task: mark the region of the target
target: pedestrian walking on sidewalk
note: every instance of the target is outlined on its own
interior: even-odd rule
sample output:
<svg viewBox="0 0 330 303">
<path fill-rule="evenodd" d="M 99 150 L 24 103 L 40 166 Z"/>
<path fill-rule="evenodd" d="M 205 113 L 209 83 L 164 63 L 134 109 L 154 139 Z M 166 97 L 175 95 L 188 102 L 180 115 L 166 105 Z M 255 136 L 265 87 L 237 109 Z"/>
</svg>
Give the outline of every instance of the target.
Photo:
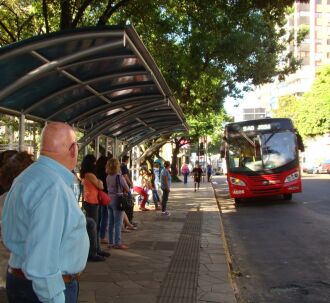
<svg viewBox="0 0 330 303">
<path fill-rule="evenodd" d="M 199 192 L 201 178 L 203 173 L 203 172 L 199 164 L 199 162 L 196 162 L 196 166 L 195 167 L 192 171 L 192 176 L 194 180 L 194 190 L 196 193 L 196 188 Z"/>
<path fill-rule="evenodd" d="M 211 164 L 208 164 L 207 167 L 207 177 L 209 183 L 211 180 L 212 172 L 212 168 Z"/>
<path fill-rule="evenodd" d="M 189 168 L 187 164 L 188 163 L 184 163 L 181 168 L 181 173 L 183 174 L 184 178 L 184 184 L 187 184 L 189 173 L 190 173 Z"/>
<path fill-rule="evenodd" d="M 16 178 L 7 196 L 3 211 L 2 232 L 4 243 L 11 253 L 8 267 L 6 288 L 9 303 L 28 302 L 76 303 L 78 299 L 79 286 L 78 279 L 81 271 L 85 268 L 89 249 L 89 240 L 86 228 L 86 219 L 77 202 L 73 191 L 74 181 L 74 176 L 71 171 L 75 168 L 77 162 L 78 148 L 74 131 L 68 124 L 56 122 L 46 124 L 41 136 L 40 157 Z"/>
<path fill-rule="evenodd" d="M 167 204 L 169 196 L 171 184 L 171 178 L 170 167 L 171 165 L 169 161 L 165 161 L 164 164 L 164 168 L 161 172 L 161 188 L 163 192 L 162 201 L 162 213 L 160 213 L 164 216 L 169 216 L 170 214 L 167 210 Z"/>
</svg>

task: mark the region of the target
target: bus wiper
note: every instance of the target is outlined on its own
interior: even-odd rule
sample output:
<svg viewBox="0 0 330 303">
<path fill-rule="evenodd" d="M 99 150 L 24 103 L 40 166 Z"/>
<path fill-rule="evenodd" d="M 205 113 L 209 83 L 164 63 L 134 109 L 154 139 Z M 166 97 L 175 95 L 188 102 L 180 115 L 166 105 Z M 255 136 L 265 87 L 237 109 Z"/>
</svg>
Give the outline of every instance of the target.
<svg viewBox="0 0 330 303">
<path fill-rule="evenodd" d="M 265 146 L 270 140 L 277 132 L 272 132 L 271 134 L 264 143 Z"/>
<path fill-rule="evenodd" d="M 242 137 L 246 139 L 246 141 L 247 141 L 255 148 L 256 146 L 254 142 L 252 141 L 254 140 L 252 140 L 244 133 L 238 130 L 236 130 Z"/>
</svg>

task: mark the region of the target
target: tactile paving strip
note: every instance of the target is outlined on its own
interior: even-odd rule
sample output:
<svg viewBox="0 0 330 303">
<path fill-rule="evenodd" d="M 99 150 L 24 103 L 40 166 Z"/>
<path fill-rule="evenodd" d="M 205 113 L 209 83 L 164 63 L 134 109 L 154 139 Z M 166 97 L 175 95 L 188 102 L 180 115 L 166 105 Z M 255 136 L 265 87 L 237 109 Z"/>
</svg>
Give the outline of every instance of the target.
<svg viewBox="0 0 330 303">
<path fill-rule="evenodd" d="M 157 303 L 164 303 L 169 302 L 173 303 L 178 302 L 183 303 L 187 302 L 188 303 L 196 302 L 197 296 L 198 277 L 199 267 L 199 257 L 202 221 L 202 212 L 196 211 L 187 213 L 186 221 L 184 225 L 166 275 L 163 281 Z"/>
</svg>

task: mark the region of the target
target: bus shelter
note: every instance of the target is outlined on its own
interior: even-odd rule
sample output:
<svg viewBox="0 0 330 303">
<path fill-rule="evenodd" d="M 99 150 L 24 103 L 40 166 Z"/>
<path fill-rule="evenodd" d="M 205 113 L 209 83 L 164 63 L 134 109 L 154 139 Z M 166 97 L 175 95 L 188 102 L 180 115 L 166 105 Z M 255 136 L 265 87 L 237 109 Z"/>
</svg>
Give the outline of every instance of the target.
<svg viewBox="0 0 330 303">
<path fill-rule="evenodd" d="M 126 148 L 121 152 L 126 152 L 136 145 L 158 136 L 188 129 L 183 113 L 156 64 L 132 26 L 107 26 L 86 28 L 64 31 L 38 36 L 0 48 L 0 69 L 2 73 L 0 80 L 0 112 L 20 117 L 20 149 L 24 144 L 25 119 L 44 122 L 55 121 L 66 122 L 80 130 L 84 135 L 79 141 L 79 149 L 83 148 L 101 135 L 123 143 Z"/>
</svg>

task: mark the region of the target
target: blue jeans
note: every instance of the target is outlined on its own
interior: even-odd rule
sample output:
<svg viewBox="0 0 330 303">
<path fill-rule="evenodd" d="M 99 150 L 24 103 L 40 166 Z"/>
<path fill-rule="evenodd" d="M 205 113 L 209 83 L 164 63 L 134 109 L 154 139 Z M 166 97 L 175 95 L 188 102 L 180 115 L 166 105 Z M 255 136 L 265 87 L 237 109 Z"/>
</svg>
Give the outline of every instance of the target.
<svg viewBox="0 0 330 303">
<path fill-rule="evenodd" d="M 189 173 L 184 173 L 184 184 L 187 184 L 188 177 Z"/>
<path fill-rule="evenodd" d="M 41 303 L 38 298 L 33 289 L 32 285 L 32 281 L 22 278 L 17 277 L 7 272 L 6 287 L 8 302 L 11 303 Z M 77 279 L 69 283 L 65 283 L 66 288 L 64 292 L 65 298 L 65 303 L 78 303 L 79 285 Z"/>
<path fill-rule="evenodd" d="M 97 235 L 97 230 L 95 220 L 89 217 L 86 217 L 86 225 L 87 231 L 89 238 L 90 244 L 89 253 L 89 257 L 95 256 L 100 249 L 100 246 L 99 241 Z"/>
<path fill-rule="evenodd" d="M 106 230 L 109 223 L 108 224 L 109 213 L 108 206 L 99 206 L 99 225 L 98 227 L 99 235 L 101 239 L 105 238 L 106 234 Z"/>
<path fill-rule="evenodd" d="M 167 190 L 162 189 L 163 193 L 162 202 L 162 212 L 165 212 L 167 208 L 167 204 L 169 195 L 169 191 Z"/>
<path fill-rule="evenodd" d="M 109 212 L 109 244 L 119 245 L 122 244 L 121 235 L 121 230 L 123 221 L 124 211 L 120 211 L 116 209 L 116 205 L 117 205 L 116 201 L 114 201 L 108 206 Z"/>
<path fill-rule="evenodd" d="M 160 202 L 160 200 L 157 189 L 152 189 L 153 201 L 156 208 L 158 207 L 158 202 Z"/>
</svg>

